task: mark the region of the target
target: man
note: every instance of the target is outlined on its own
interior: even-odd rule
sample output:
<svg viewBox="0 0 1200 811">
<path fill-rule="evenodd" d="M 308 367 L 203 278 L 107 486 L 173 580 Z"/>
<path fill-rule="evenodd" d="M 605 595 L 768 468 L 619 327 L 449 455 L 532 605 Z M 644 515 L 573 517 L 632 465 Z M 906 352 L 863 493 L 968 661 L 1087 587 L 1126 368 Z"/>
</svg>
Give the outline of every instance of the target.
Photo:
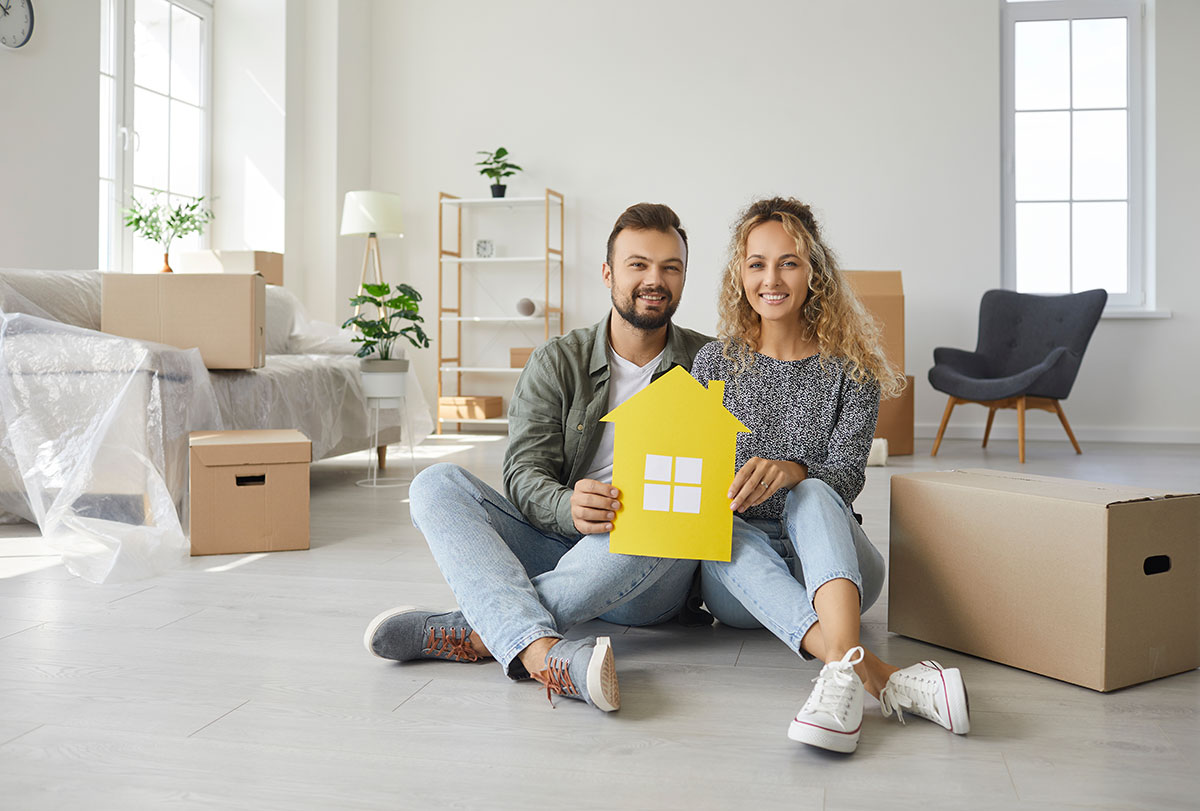
<svg viewBox="0 0 1200 811">
<path fill-rule="evenodd" d="M 621 496 L 611 484 L 614 427 L 598 419 L 677 364 L 689 369 L 696 351 L 710 338 L 672 325 L 685 282 L 687 243 L 678 216 L 667 206 L 641 203 L 620 215 L 609 237 L 602 278 L 611 291 L 612 312 L 597 324 L 549 341 L 533 353 L 514 390 L 509 409 L 510 440 L 502 468 L 508 500 L 460 466 L 437 464 L 419 473 L 410 489 L 411 514 L 458 600 L 460 611 L 439 614 L 408 607 L 384 611 L 369 624 L 364 640 L 369 652 L 386 659 L 442 658 L 465 662 L 493 655 L 511 678 L 532 677 L 559 695 L 580 699 L 606 712 L 619 708 L 619 692 L 609 637 L 567 641 L 561 635 L 574 625 L 597 617 L 624 625 L 649 625 L 675 617 L 685 602 L 697 562 L 609 553 L 607 545 Z"/>
</svg>

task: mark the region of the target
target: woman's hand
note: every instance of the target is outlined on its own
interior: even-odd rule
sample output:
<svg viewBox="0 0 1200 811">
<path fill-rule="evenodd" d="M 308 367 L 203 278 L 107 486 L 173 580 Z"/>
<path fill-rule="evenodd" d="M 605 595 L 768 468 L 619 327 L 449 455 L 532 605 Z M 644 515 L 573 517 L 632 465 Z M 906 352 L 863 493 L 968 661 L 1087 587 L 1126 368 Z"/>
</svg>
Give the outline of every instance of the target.
<svg viewBox="0 0 1200 811">
<path fill-rule="evenodd" d="M 807 466 L 790 461 L 765 459 L 758 457 L 751 457 L 737 473 L 727 495 L 732 501 L 730 510 L 738 511 L 761 504 L 781 488 L 791 488 L 807 477 Z"/>
</svg>

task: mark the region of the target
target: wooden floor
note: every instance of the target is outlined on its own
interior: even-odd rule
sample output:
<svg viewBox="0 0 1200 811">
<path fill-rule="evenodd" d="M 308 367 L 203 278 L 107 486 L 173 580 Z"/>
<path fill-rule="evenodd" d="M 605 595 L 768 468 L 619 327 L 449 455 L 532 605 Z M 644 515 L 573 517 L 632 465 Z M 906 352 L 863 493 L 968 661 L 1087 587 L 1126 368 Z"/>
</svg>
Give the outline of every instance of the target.
<svg viewBox="0 0 1200 811">
<path fill-rule="evenodd" d="M 919 718 L 902 727 L 869 699 L 861 742 L 853 756 L 834 756 L 787 740 L 785 731 L 819 667 L 789 654 L 768 632 L 680 628 L 632 629 L 593 623 L 575 632 L 613 634 L 623 701 L 622 710 L 606 716 L 574 700 L 550 705 L 534 683 L 510 683 L 494 664 L 386 663 L 365 653 L 360 639 L 368 619 L 384 608 L 407 603 L 449 607 L 454 601 L 408 517 L 405 491 L 356 488 L 366 457 L 345 457 L 312 467 L 312 551 L 194 559 L 169 575 L 125 585 L 93 586 L 70 577 L 45 551 L 30 525 L 0 527 L 0 802 L 4 809 L 98 809 L 707 808 L 859 809 L 864 808 L 1196 808 L 1200 794 L 1200 670 L 1105 695 L 887 634 L 887 593 L 865 616 L 864 641 L 884 658 L 902 666 L 929 657 L 962 669 L 972 698 L 972 733 L 961 738 Z M 925 441 L 913 457 L 894 457 L 887 468 L 869 468 L 867 488 L 857 504 L 871 538 L 887 552 L 889 475 L 916 470 L 985 467 L 1200 491 L 1200 448 L 1086 443 L 1078 458 L 1064 442 L 1030 442 L 1028 465 L 1016 463 L 1016 442 L 993 441 L 985 452 L 974 442 L 950 440 L 932 460 Z M 497 484 L 503 437 L 433 438 L 419 450 L 419 464 L 454 460 Z"/>
</svg>

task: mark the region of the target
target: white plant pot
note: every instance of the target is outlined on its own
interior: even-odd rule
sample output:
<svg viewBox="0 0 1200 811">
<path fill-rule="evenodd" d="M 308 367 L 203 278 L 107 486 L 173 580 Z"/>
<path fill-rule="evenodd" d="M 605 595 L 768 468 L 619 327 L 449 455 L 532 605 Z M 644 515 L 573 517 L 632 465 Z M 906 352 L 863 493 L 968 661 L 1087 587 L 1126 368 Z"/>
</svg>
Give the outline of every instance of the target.
<svg viewBox="0 0 1200 811">
<path fill-rule="evenodd" d="M 406 397 L 406 384 L 409 365 L 408 359 L 364 359 L 361 364 L 363 390 L 365 397 L 378 400 L 380 408 L 400 408 L 402 398 Z"/>
</svg>

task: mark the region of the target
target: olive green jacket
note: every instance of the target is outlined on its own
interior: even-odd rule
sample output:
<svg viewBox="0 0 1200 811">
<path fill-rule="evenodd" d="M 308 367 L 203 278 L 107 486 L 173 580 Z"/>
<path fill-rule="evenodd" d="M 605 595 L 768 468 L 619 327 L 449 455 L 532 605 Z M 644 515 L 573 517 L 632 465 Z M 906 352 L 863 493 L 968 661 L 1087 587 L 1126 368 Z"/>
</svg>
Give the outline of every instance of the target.
<svg viewBox="0 0 1200 811">
<path fill-rule="evenodd" d="M 609 316 L 592 327 L 576 329 L 537 348 L 530 357 L 516 385 L 508 411 L 510 439 L 503 463 L 503 478 L 507 497 L 534 526 L 547 533 L 573 540 L 581 537 L 572 520 L 570 500 L 575 483 L 586 473 L 600 443 L 603 425 L 598 420 L 607 413 L 610 375 L 607 352 Z M 697 350 L 712 338 L 669 324 L 664 354 L 653 379 L 679 365 L 689 370 Z"/>
</svg>

